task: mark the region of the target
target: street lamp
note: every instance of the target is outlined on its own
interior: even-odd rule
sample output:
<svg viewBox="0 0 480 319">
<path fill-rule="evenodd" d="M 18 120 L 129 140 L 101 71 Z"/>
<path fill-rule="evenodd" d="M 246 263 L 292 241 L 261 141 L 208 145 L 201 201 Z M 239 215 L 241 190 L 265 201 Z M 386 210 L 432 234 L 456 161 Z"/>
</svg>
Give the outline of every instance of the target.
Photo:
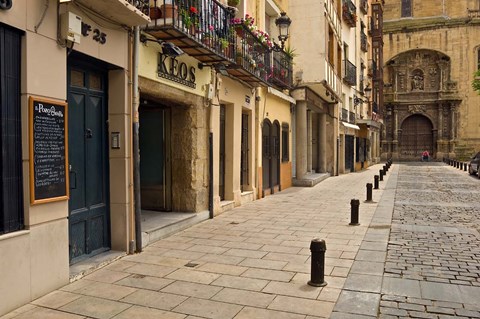
<svg viewBox="0 0 480 319">
<path fill-rule="evenodd" d="M 285 41 L 288 39 L 289 35 L 289 28 L 291 24 L 291 20 L 286 14 L 286 12 L 281 12 L 279 17 L 275 20 L 275 24 L 278 26 L 279 34 L 278 38 L 281 43 L 281 47 L 283 50 Z"/>
</svg>

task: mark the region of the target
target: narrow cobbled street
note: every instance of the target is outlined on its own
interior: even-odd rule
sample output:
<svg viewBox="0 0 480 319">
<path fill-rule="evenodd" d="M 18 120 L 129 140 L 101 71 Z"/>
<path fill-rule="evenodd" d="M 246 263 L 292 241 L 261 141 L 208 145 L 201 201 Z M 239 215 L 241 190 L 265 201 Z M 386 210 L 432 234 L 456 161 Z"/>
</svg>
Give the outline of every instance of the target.
<svg viewBox="0 0 480 319">
<path fill-rule="evenodd" d="M 478 218 L 480 180 L 443 163 L 394 163 L 377 190 L 373 190 L 373 203 L 365 203 L 366 183 L 372 183 L 382 165 L 375 165 L 363 171 L 330 178 L 312 188 L 293 188 L 246 205 L 151 244 L 141 254 L 126 256 L 90 274 L 3 317 L 21 319 L 52 318 L 113 318 L 118 319 L 179 318 L 276 318 L 312 319 L 317 318 L 480 318 L 480 242 Z M 306 284 L 310 279 L 310 242 L 314 237 L 326 240 L 325 287 L 313 287 Z M 360 226 L 350 226 L 350 199 L 360 199 Z"/>
</svg>

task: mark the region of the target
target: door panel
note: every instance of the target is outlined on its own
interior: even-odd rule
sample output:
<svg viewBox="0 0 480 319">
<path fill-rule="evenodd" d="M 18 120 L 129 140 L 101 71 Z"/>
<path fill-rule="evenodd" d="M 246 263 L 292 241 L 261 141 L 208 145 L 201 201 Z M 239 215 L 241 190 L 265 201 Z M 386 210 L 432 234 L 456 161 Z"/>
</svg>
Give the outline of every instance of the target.
<svg viewBox="0 0 480 319">
<path fill-rule="evenodd" d="M 226 128 L 225 124 L 226 118 L 225 120 L 226 112 L 225 105 L 220 105 L 220 143 L 219 148 L 220 152 L 219 157 L 219 192 L 220 200 L 225 200 L 225 159 L 226 153 L 225 142 Z"/>
<path fill-rule="evenodd" d="M 429 119 L 421 115 L 412 115 L 403 121 L 401 128 L 402 128 L 400 142 L 400 153 L 402 158 L 409 159 L 420 159 L 422 152 L 426 150 L 433 156 L 433 126 Z"/>
<path fill-rule="evenodd" d="M 280 128 L 279 123 L 275 122 L 272 127 L 271 134 L 272 154 L 271 159 L 271 181 L 272 187 L 279 186 L 280 182 L 280 145 Z"/>
<path fill-rule="evenodd" d="M 271 188 L 271 160 L 270 162 L 271 154 L 271 137 L 270 139 L 271 123 L 267 120 L 263 121 L 262 134 L 262 178 L 263 190 Z"/>
<path fill-rule="evenodd" d="M 246 190 L 249 184 L 249 163 L 248 159 L 249 151 L 249 144 L 248 138 L 249 132 L 248 128 L 249 116 L 248 114 L 242 114 L 242 120 L 241 143 L 241 170 L 240 174 L 241 178 L 241 190 L 244 191 Z"/>
<path fill-rule="evenodd" d="M 70 185 L 69 219 L 70 262 L 73 263 L 103 251 L 109 249 L 109 218 L 108 195 L 108 161 L 106 139 L 107 130 L 106 121 L 106 92 L 101 90 L 106 88 L 106 75 L 92 77 L 90 68 L 83 66 L 75 66 L 69 62 L 68 75 L 68 92 L 69 114 L 68 125 L 69 139 Z M 98 84 L 98 79 L 103 83 Z M 89 81 L 96 78 L 97 81 Z"/>
</svg>

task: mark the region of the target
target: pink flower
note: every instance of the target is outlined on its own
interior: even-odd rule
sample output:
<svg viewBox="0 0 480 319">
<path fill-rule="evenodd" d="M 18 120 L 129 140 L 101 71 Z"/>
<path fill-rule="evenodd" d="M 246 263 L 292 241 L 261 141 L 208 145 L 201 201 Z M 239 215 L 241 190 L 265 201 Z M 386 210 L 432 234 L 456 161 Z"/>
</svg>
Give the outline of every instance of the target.
<svg viewBox="0 0 480 319">
<path fill-rule="evenodd" d="M 211 31 L 215 30 L 213 29 L 215 28 L 211 25 L 209 25 L 208 29 Z"/>
</svg>

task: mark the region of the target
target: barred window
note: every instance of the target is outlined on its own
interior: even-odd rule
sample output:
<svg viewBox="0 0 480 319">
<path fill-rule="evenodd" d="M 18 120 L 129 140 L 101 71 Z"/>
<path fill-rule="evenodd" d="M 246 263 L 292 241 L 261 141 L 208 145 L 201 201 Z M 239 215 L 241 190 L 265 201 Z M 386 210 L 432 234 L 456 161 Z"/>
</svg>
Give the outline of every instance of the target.
<svg viewBox="0 0 480 319">
<path fill-rule="evenodd" d="M 283 123 L 282 126 L 282 162 L 288 162 L 289 160 L 289 125 L 285 123 Z"/>
<path fill-rule="evenodd" d="M 21 33 L 16 30 L 0 24 L 0 128 L 1 132 L 0 141 L 0 230 L 0 234 L 12 232 L 23 228 L 23 201 L 22 168 L 21 122 L 20 87 Z"/>
</svg>

